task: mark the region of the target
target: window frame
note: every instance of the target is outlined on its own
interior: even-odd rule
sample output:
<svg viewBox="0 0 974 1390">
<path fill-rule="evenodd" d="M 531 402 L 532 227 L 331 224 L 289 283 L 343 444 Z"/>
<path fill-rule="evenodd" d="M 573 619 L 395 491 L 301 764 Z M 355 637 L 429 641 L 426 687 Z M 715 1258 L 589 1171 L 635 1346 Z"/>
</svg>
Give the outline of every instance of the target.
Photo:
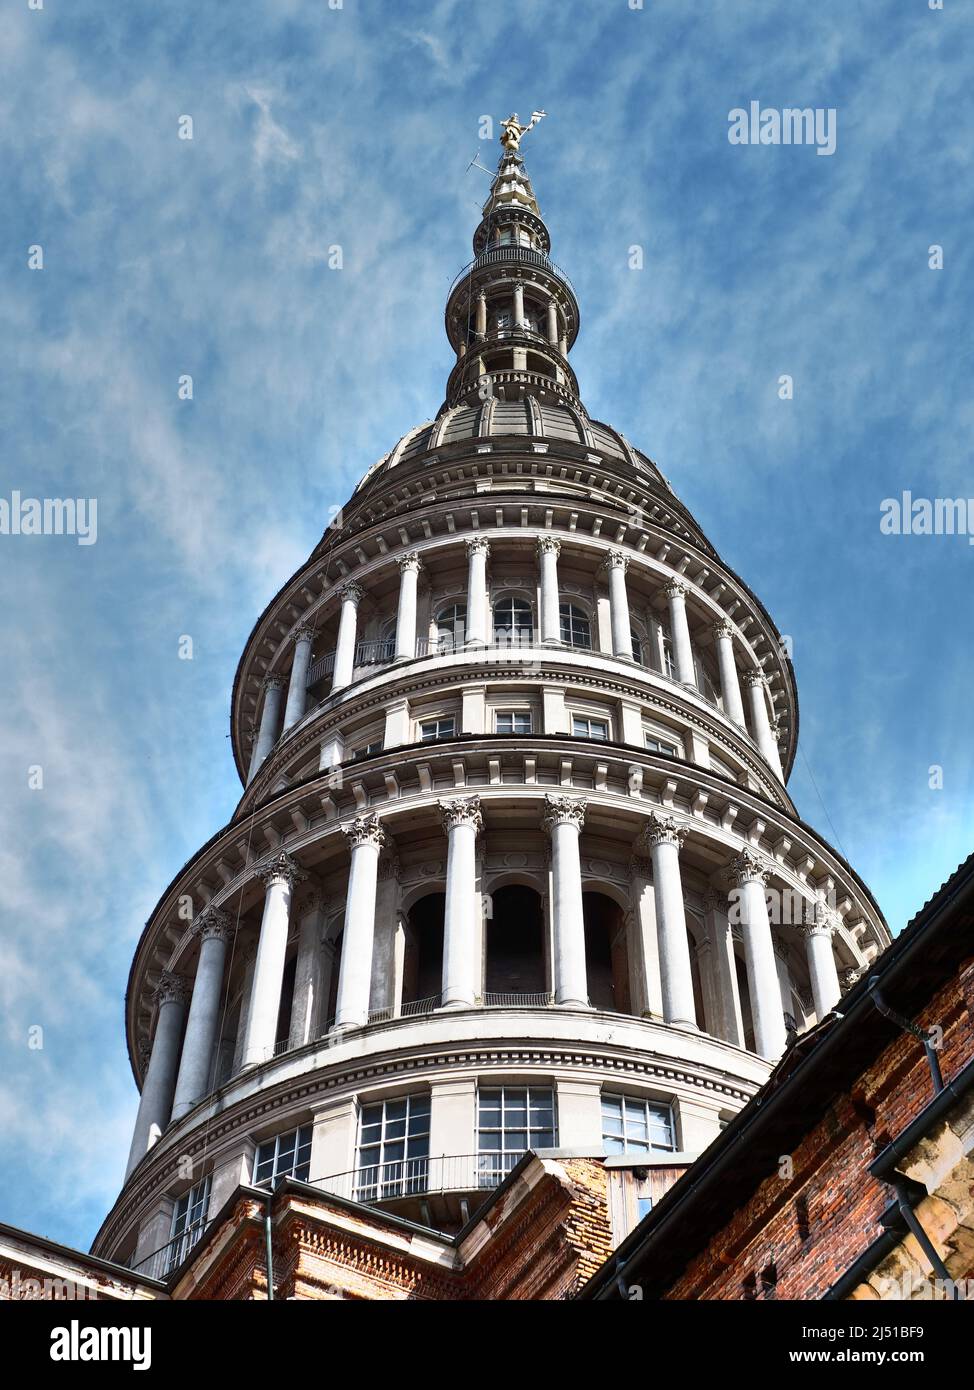
<svg viewBox="0 0 974 1390">
<path fill-rule="evenodd" d="M 519 707 L 496 709 L 494 713 L 494 730 L 496 734 L 525 735 L 533 734 L 533 711 L 529 708 Z M 499 721 L 510 718 L 512 727 L 508 730 L 501 730 Z M 516 722 L 519 718 L 527 721 L 527 728 L 516 728 Z"/>
<path fill-rule="evenodd" d="M 354 1176 L 354 1200 L 363 1202 L 379 1201 L 426 1191 L 428 1187 L 431 1121 L 431 1091 L 360 1101 L 356 1140 L 356 1162 Z M 364 1142 L 366 1127 L 373 1127 L 379 1125 L 378 1138 Z M 403 1153 L 394 1157 L 388 1155 L 387 1147 L 402 1147 Z M 387 1113 L 390 1107 L 404 1106 L 403 1116 Z M 389 1130 L 400 1123 L 404 1126 L 402 1135 L 390 1134 Z M 410 1129 L 412 1119 L 425 1122 L 425 1128 Z M 379 1111 L 379 1121 L 366 1119 L 367 1113 Z M 375 1157 L 365 1157 L 366 1151 L 377 1150 Z M 409 1151 L 418 1144 L 421 1152 Z M 370 1180 L 365 1174 L 374 1174 Z"/>
<path fill-rule="evenodd" d="M 447 715 L 433 716 L 429 718 L 421 718 L 417 720 L 420 743 L 432 743 L 448 740 L 457 736 L 457 718 L 455 714 Z M 431 726 L 436 726 L 436 732 L 430 736 L 426 734 L 425 729 Z M 440 732 L 440 725 L 450 725 L 449 732 Z"/>
<path fill-rule="evenodd" d="M 554 1086 L 508 1085 L 502 1084 L 477 1087 L 476 1138 L 478 1186 L 494 1186 L 505 1178 L 524 1154 L 533 1149 L 558 1147 L 557 1093 Z M 484 1124 L 485 1101 L 492 1096 L 499 1096 L 499 1124 Z M 531 1118 L 534 1109 L 550 1115 L 550 1126 L 532 1125 Z M 524 1124 L 516 1124 L 513 1117 L 517 1114 L 516 1106 L 519 1095 L 524 1097 Z M 525 1147 L 509 1147 L 506 1137 L 524 1134 Z M 484 1144 L 484 1137 L 497 1134 L 498 1145 Z M 541 1136 L 548 1136 L 551 1142 L 538 1142 Z M 513 1122 L 505 1123 L 510 1111 Z M 545 1097 L 551 1103 L 542 1104 Z"/>
<path fill-rule="evenodd" d="M 559 638 L 563 644 L 573 650 L 594 651 L 592 637 L 592 616 L 583 608 L 570 600 L 559 601 Z M 576 641 L 574 635 L 575 622 L 579 620 L 584 623 L 587 633 L 587 642 Z"/>
<path fill-rule="evenodd" d="M 632 1093 L 609 1091 L 603 1091 L 600 1098 L 600 1108 L 603 1148 L 606 1156 L 621 1154 L 634 1155 L 672 1154 L 678 1152 L 675 1115 L 672 1101 L 662 1101 Z M 639 1117 L 629 1115 L 628 1110 L 641 1109 L 646 1139 L 636 1136 L 628 1143 L 627 1118 L 636 1126 Z M 617 1104 L 619 1109 L 618 1120 L 622 1130 L 617 1135 L 607 1132 L 606 1108 Z M 659 1127 L 662 1113 L 665 1112 L 668 1142 L 663 1144 L 655 1142 L 654 1127 Z M 622 1148 L 610 1147 L 610 1143 L 621 1142 Z"/>
<path fill-rule="evenodd" d="M 170 1225 L 170 1239 L 166 1249 L 164 1278 L 183 1262 L 204 1234 L 208 1224 L 207 1218 L 211 1192 L 212 1174 L 208 1173 L 176 1200 L 172 1211 Z"/>
<path fill-rule="evenodd" d="M 281 1177 L 294 1177 L 299 1181 L 309 1181 L 313 1124 L 307 1122 L 258 1142 L 253 1162 L 253 1186 L 260 1186 L 268 1182 L 272 1188 Z M 268 1159 L 261 1157 L 261 1150 L 273 1145 L 269 1175 L 260 1176 L 260 1168 Z M 282 1143 L 293 1137 L 294 1141 L 290 1163 L 281 1163 Z M 307 1150 L 304 1158 L 298 1158 L 302 1150 Z"/>
<path fill-rule="evenodd" d="M 607 716 L 579 714 L 571 711 L 572 738 L 586 738 L 594 741 L 607 742 L 611 741 L 611 723 Z M 593 723 L 605 728 L 605 735 L 591 732 Z M 576 728 L 576 724 L 584 724 L 588 726 L 588 732 L 581 732 Z"/>
</svg>

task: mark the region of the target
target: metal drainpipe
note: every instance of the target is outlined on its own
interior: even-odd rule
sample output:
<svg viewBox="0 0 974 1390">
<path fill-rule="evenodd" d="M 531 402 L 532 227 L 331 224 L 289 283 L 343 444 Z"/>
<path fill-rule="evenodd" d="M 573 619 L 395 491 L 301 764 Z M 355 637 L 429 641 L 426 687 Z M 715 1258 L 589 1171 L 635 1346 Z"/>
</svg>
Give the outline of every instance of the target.
<svg viewBox="0 0 974 1390">
<path fill-rule="evenodd" d="M 945 1088 L 938 1058 L 929 1033 L 888 1006 L 871 980 L 868 990 L 868 996 L 876 1009 L 905 1033 L 915 1037 L 923 1045 L 932 1077 L 935 1093 L 939 1094 Z"/>
<path fill-rule="evenodd" d="M 896 1192 L 898 1208 L 908 1227 L 928 1259 L 936 1275 L 952 1289 L 951 1297 L 953 1301 L 962 1301 L 960 1289 L 940 1257 L 914 1211 L 910 1199 L 910 1181 L 905 1175 L 895 1172 L 890 1177 Z"/>
<path fill-rule="evenodd" d="M 264 1219 L 265 1233 L 266 1261 L 267 1295 L 268 1301 L 274 1301 L 274 1284 L 272 1238 L 272 1226 L 271 1217 L 273 1197 L 273 1192 L 268 1192 L 266 1198 L 265 1221 Z"/>
</svg>

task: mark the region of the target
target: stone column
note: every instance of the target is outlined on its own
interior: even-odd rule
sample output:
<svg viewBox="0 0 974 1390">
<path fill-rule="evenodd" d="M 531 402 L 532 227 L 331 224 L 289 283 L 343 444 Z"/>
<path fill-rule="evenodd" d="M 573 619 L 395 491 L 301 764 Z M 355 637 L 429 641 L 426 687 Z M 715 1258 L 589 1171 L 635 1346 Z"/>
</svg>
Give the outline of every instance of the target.
<svg viewBox="0 0 974 1390">
<path fill-rule="evenodd" d="M 678 680 L 684 684 L 696 687 L 696 677 L 686 611 L 686 596 L 689 591 L 687 585 L 679 580 L 674 580 L 665 586 L 664 592 L 669 604 L 670 626 L 674 658 Z"/>
<path fill-rule="evenodd" d="M 547 794 L 544 803 L 543 823 L 551 838 L 552 868 L 553 964 L 555 1003 L 575 1007 L 589 1007 L 579 841 L 587 804 L 583 800 L 559 794 Z"/>
<path fill-rule="evenodd" d="M 275 1045 L 287 946 L 291 900 L 294 885 L 308 876 L 287 853 L 282 851 L 269 863 L 257 868 L 256 875 L 265 885 L 265 897 L 248 1014 L 243 1066 L 256 1065 L 270 1059 Z"/>
<path fill-rule="evenodd" d="M 488 595 L 486 570 L 489 551 L 489 544 L 485 537 L 476 537 L 465 542 L 468 560 L 467 613 L 466 646 L 483 646 L 487 645 L 488 623 Z"/>
<path fill-rule="evenodd" d="M 282 676 L 276 674 L 263 677 L 264 700 L 258 734 L 253 751 L 248 777 L 248 785 L 274 746 L 279 735 L 281 695 L 284 680 Z"/>
<path fill-rule="evenodd" d="M 773 734 L 765 694 L 768 684 L 767 678 L 761 670 L 753 669 L 745 674 L 744 681 L 748 691 L 751 715 L 753 737 L 764 757 L 778 777 L 782 778 L 782 770 L 780 758 Z"/>
<path fill-rule="evenodd" d="M 673 817 L 653 812 L 637 843 L 643 853 L 648 847 L 652 862 L 664 1021 L 684 1028 L 697 1029 L 690 955 L 679 856 L 687 831 Z"/>
<path fill-rule="evenodd" d="M 559 644 L 561 639 L 559 582 L 557 565 L 561 547 L 559 540 L 550 536 L 540 538 L 537 547 L 541 571 L 541 639 L 544 644 Z"/>
<path fill-rule="evenodd" d="M 734 656 L 733 641 L 734 628 L 732 623 L 726 620 L 721 620 L 714 624 L 714 635 L 718 661 L 720 684 L 725 714 L 742 728 L 746 728 L 738 671 Z"/>
<path fill-rule="evenodd" d="M 362 1027 L 368 1023 L 379 855 L 387 839 L 375 812 L 358 815 L 344 831 L 351 854 L 336 1009 L 335 1030 Z"/>
<path fill-rule="evenodd" d="M 547 311 L 547 334 L 548 342 L 552 345 L 557 345 L 559 337 L 557 305 L 554 300 L 548 302 Z"/>
<path fill-rule="evenodd" d="M 774 1061 L 779 1058 L 785 1047 L 786 1035 L 775 956 L 765 894 L 769 873 L 760 857 L 751 849 L 745 848 L 729 867 L 738 887 L 738 908 L 744 945 L 756 1050 L 761 1057 Z"/>
<path fill-rule="evenodd" d="M 472 1007 L 480 991 L 481 973 L 477 952 L 478 939 L 476 917 L 478 902 L 476 891 L 476 839 L 483 826 L 479 795 L 439 801 L 439 805 L 444 831 L 448 836 L 441 1007 Z"/>
<path fill-rule="evenodd" d="M 727 895 L 713 889 L 704 896 L 705 927 L 713 944 L 712 954 L 715 991 L 720 1037 L 738 1047 L 744 1047 L 744 1029 L 733 940 L 727 915 L 728 907 Z"/>
<path fill-rule="evenodd" d="M 486 335 L 487 323 L 487 315 L 486 296 L 482 291 L 477 297 L 476 304 L 475 331 L 478 338 L 482 338 Z"/>
<path fill-rule="evenodd" d="M 203 910 L 193 928 L 200 941 L 198 962 L 183 1045 L 171 1117 L 177 1121 L 208 1093 L 219 1014 L 227 949 L 235 929 L 228 915 L 212 906 Z"/>
<path fill-rule="evenodd" d="M 519 279 L 515 279 L 513 287 L 513 319 L 515 330 L 524 327 L 525 317 L 524 305 L 523 282 Z"/>
<path fill-rule="evenodd" d="M 410 659 L 416 656 L 417 623 L 417 598 L 418 578 L 421 566 L 418 554 L 414 552 L 409 552 L 398 558 L 398 566 L 401 574 L 398 603 L 395 655 L 396 660 Z"/>
<path fill-rule="evenodd" d="M 629 559 L 622 550 L 611 550 L 606 560 L 608 575 L 610 603 L 610 616 L 613 656 L 633 660 L 633 651 L 628 597 L 625 577 L 629 563 Z"/>
<path fill-rule="evenodd" d="M 353 582 L 348 582 L 339 592 L 341 603 L 341 613 L 334 662 L 331 694 L 346 687 L 351 681 L 354 669 L 357 629 L 357 609 L 364 592 L 361 586 Z"/>
<path fill-rule="evenodd" d="M 832 945 L 833 936 L 839 920 L 837 913 L 825 903 L 815 903 L 815 921 L 801 925 L 800 929 L 805 940 L 806 954 L 816 1018 L 820 1021 L 837 1006 L 842 995 Z"/>
<path fill-rule="evenodd" d="M 307 699 L 307 676 L 311 658 L 314 630 L 310 625 L 302 625 L 292 634 L 295 647 L 289 682 L 283 725 L 284 732 L 297 722 L 304 715 Z"/>
<path fill-rule="evenodd" d="M 182 1028 L 190 995 L 189 983 L 183 977 L 164 971 L 155 992 L 158 1003 L 157 1023 L 147 1070 L 144 1079 L 126 1172 L 126 1178 L 163 1133 L 170 1120 L 177 1069 Z"/>
</svg>

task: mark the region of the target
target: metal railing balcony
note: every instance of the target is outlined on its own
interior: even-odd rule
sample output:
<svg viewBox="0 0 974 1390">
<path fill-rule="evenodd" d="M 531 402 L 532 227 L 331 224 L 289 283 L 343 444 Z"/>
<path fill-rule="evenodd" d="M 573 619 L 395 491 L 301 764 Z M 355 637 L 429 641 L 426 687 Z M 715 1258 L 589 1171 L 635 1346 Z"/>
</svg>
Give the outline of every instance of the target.
<svg viewBox="0 0 974 1390">
<path fill-rule="evenodd" d="M 390 1160 L 363 1166 L 317 1181 L 313 1185 L 337 1196 L 371 1205 L 412 1196 L 446 1192 L 488 1191 L 499 1185 L 524 1155 L 524 1150 L 511 1151 L 484 1151 L 466 1155 L 428 1156 Z"/>
<path fill-rule="evenodd" d="M 483 1006 L 489 1008 L 540 1008 L 552 1006 L 555 1001 L 555 995 L 549 992 L 522 993 L 514 992 L 486 992 L 483 997 Z"/>
<path fill-rule="evenodd" d="M 451 284 L 448 297 L 452 296 L 455 290 L 462 280 L 477 270 L 487 266 L 507 262 L 514 264 L 532 265 L 546 271 L 562 282 L 575 298 L 575 291 L 571 281 L 565 272 L 545 254 L 532 248 L 512 244 L 490 247 L 460 270 Z"/>
</svg>

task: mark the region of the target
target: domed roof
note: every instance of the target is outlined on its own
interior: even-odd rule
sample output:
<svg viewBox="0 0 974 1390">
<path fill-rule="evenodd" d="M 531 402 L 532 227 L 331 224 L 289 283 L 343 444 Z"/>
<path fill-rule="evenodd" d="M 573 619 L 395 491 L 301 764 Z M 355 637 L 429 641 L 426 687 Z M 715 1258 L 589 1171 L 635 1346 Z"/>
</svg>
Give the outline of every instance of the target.
<svg viewBox="0 0 974 1390">
<path fill-rule="evenodd" d="M 468 441 L 504 438 L 567 444 L 582 448 L 595 455 L 623 460 L 646 480 L 657 482 L 672 491 L 668 482 L 654 463 L 630 444 L 622 434 L 567 404 L 541 403 L 531 395 L 519 401 L 507 401 L 493 398 L 478 406 L 462 404 L 441 411 L 436 420 L 424 422 L 403 436 L 392 450 L 375 464 L 360 481 L 356 491 L 402 463 L 416 459 L 431 451 Z"/>
</svg>

